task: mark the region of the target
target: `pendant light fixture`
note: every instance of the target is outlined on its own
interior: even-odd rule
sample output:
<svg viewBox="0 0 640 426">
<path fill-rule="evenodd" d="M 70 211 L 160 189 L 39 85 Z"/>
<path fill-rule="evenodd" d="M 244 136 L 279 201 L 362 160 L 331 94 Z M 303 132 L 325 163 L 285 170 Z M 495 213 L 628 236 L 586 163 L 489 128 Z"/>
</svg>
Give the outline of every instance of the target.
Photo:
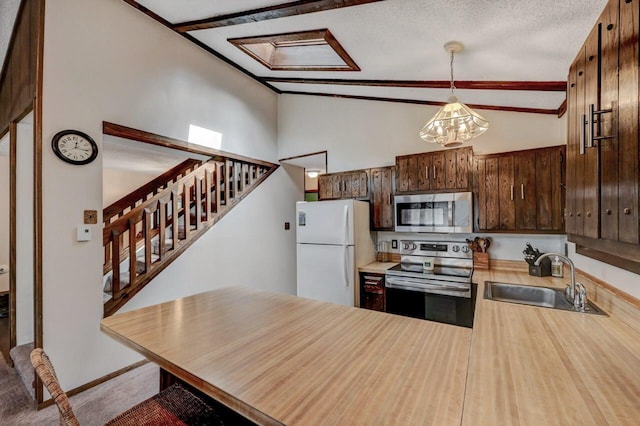
<svg viewBox="0 0 640 426">
<path fill-rule="evenodd" d="M 489 122 L 483 117 L 464 104 L 459 102 L 455 94 L 455 89 L 453 73 L 453 67 L 454 55 L 461 52 L 465 47 L 461 42 L 451 41 L 444 45 L 445 50 L 450 53 L 450 87 L 451 93 L 446 105 L 442 106 L 436 114 L 422 129 L 419 134 L 422 139 L 428 142 L 437 143 L 445 147 L 452 147 L 461 145 L 462 143 L 480 135 L 486 131 L 489 127 Z"/>
</svg>

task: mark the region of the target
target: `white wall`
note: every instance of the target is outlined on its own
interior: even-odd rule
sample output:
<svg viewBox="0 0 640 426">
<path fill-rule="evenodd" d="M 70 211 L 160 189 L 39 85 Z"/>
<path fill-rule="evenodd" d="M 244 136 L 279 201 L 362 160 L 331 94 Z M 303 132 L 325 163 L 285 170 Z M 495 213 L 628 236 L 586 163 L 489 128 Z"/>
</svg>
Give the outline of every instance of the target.
<svg viewBox="0 0 640 426">
<path fill-rule="evenodd" d="M 418 137 L 418 132 L 437 111 L 437 107 L 385 102 L 296 95 L 281 95 L 279 99 L 278 150 L 279 159 L 323 150 L 327 150 L 328 172 L 335 172 L 396 164 L 394 156 L 436 150 L 436 145 L 426 143 Z M 490 130 L 472 142 L 474 153 L 481 154 L 510 151 L 545 146 L 561 145 L 566 143 L 566 119 L 548 115 L 478 110 L 491 124 Z"/>
<path fill-rule="evenodd" d="M 9 212 L 10 183 L 9 144 L 9 135 L 7 134 L 4 138 L 0 139 L 0 207 L 0 235 L 0 265 L 9 265 L 9 229 L 10 223 Z M 0 293 L 9 292 L 9 273 L 0 274 Z"/>
<path fill-rule="evenodd" d="M 222 133 L 222 150 L 276 162 L 277 158 L 277 98 L 274 93 L 119 0 L 86 1 L 80 0 L 48 1 L 45 16 L 43 159 L 43 207 L 44 345 L 56 367 L 63 389 L 74 388 L 139 360 L 140 356 L 101 333 L 98 328 L 102 315 L 102 249 L 99 224 L 93 227 L 93 241 L 82 243 L 74 241 L 75 227 L 82 221 L 82 209 L 102 209 L 102 156 L 87 166 L 71 166 L 57 159 L 48 147 L 52 136 L 59 130 L 71 128 L 88 132 L 102 149 L 101 129 L 103 120 L 185 140 L 192 124 Z M 145 290 L 134 299 L 137 306 L 214 287 L 239 283 L 292 292 L 295 287 L 295 257 L 289 251 L 295 246 L 292 232 L 283 232 L 283 221 L 293 219 L 294 200 L 302 198 L 302 188 L 289 182 L 290 176 L 280 170 L 245 200 L 219 224 L 224 230 L 203 238 L 153 283 L 158 293 Z M 208 272 L 215 271 L 217 275 L 204 277 L 199 271 L 190 268 L 194 263 L 201 267 L 206 262 Z M 245 203 L 252 203 L 255 208 L 247 210 Z M 244 219 L 233 218 L 240 213 Z M 257 249 L 246 247 L 253 243 Z"/>
<path fill-rule="evenodd" d="M 114 202 L 160 175 L 152 172 L 144 172 L 132 170 L 126 170 L 107 168 L 103 168 L 103 207 L 108 206 Z"/>
<path fill-rule="evenodd" d="M 445 241 L 456 241 L 463 242 L 467 239 L 472 239 L 476 236 L 490 237 L 492 241 L 488 251 L 491 259 L 510 260 L 515 260 L 520 261 L 524 260 L 522 252 L 525 248 L 525 243 L 530 242 L 534 248 L 538 248 L 542 253 L 553 252 L 565 254 L 566 235 L 551 235 L 531 234 L 529 235 L 489 233 L 469 234 L 438 234 L 410 233 L 378 232 L 377 241 L 390 241 L 394 239 L 398 240 L 398 244 L 402 240 Z M 400 245 L 397 250 L 391 250 L 400 254 Z"/>
<path fill-rule="evenodd" d="M 623 291 L 636 298 L 640 299 L 640 276 L 631 272 L 622 269 L 605 263 L 576 253 L 574 243 L 568 243 L 568 250 L 570 258 L 574 261 L 576 268 L 586 272 Z"/>
<path fill-rule="evenodd" d="M 2 0 L 0 3 L 0 69 L 2 69 L 6 55 L 18 10 L 20 4 L 20 0 Z"/>
<path fill-rule="evenodd" d="M 303 199 L 303 168 L 289 166 L 282 166 L 258 188 L 252 192 L 237 206 L 190 248 L 191 253 L 178 258 L 124 307 L 121 312 L 148 305 L 175 299 L 184 295 L 203 292 L 210 289 L 234 285 L 242 285 L 296 295 L 296 269 L 280 259 L 288 259 L 294 262 L 296 257 L 295 220 L 295 202 Z M 284 230 L 284 221 L 291 222 L 290 230 Z M 187 279 L 184 271 L 190 271 Z"/>
<path fill-rule="evenodd" d="M 17 167 L 16 172 L 16 303 L 16 344 L 20 345 L 34 341 L 34 236 L 33 186 L 34 182 L 33 175 L 33 160 L 34 156 L 33 147 L 33 125 L 30 121 L 30 117 L 17 125 L 16 154 Z"/>
</svg>

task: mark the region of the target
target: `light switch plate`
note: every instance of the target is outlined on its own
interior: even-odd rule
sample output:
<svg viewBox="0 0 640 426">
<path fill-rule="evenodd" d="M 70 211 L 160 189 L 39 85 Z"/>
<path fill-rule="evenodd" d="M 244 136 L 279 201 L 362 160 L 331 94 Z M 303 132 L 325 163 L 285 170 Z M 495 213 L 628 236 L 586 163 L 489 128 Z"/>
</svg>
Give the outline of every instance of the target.
<svg viewBox="0 0 640 426">
<path fill-rule="evenodd" d="M 92 234 L 90 226 L 86 225 L 78 225 L 77 228 L 77 241 L 81 242 L 90 241 L 92 237 Z"/>
</svg>

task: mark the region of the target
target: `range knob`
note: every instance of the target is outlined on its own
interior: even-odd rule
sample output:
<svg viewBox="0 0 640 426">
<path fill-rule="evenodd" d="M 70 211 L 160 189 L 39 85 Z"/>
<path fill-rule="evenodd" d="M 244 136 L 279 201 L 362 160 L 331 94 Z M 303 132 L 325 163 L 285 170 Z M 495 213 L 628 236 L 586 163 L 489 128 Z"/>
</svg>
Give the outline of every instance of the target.
<svg viewBox="0 0 640 426">
<path fill-rule="evenodd" d="M 414 250 L 416 249 L 416 245 L 412 243 L 405 243 L 403 247 L 404 250 Z"/>
<path fill-rule="evenodd" d="M 452 251 L 456 253 L 460 251 L 460 247 L 458 246 L 452 246 Z"/>
<path fill-rule="evenodd" d="M 466 246 L 462 246 L 462 252 L 464 253 L 468 253 L 469 251 L 469 247 L 465 245 Z"/>
</svg>

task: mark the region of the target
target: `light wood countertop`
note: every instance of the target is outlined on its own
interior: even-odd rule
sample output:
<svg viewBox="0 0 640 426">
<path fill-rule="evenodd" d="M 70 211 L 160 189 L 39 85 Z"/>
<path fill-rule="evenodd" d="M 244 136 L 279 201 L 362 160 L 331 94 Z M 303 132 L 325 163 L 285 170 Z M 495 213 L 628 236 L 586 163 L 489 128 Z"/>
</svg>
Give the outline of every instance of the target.
<svg viewBox="0 0 640 426">
<path fill-rule="evenodd" d="M 564 288 L 567 279 L 530 277 L 527 273 L 491 271 L 474 273 L 474 282 L 479 283 L 462 425 L 490 425 L 501 424 L 534 425 L 547 424 L 574 425 L 637 425 L 640 418 L 640 335 L 614 316 L 606 317 L 492 301 L 483 299 L 484 280 Z"/>
<path fill-rule="evenodd" d="M 560 425 L 637 425 L 640 418 L 640 335 L 614 315 L 607 317 L 483 300 L 484 280 L 564 288 L 566 279 L 532 277 L 522 272 L 503 272 L 491 270 L 473 274 L 479 289 L 473 330 L 243 288 L 227 288 L 106 318 L 101 329 L 171 372 L 261 424 L 317 424 Z"/>
<path fill-rule="evenodd" d="M 376 273 L 383 274 L 389 269 L 399 264 L 396 262 L 377 262 L 377 261 L 358 268 L 359 272 L 370 273 Z"/>
<path fill-rule="evenodd" d="M 460 425 L 472 330 L 458 327 L 240 287 L 229 287 L 109 317 L 102 321 L 101 330 L 139 352 L 168 371 L 260 424 L 316 425 L 377 424 Z"/>
</svg>

